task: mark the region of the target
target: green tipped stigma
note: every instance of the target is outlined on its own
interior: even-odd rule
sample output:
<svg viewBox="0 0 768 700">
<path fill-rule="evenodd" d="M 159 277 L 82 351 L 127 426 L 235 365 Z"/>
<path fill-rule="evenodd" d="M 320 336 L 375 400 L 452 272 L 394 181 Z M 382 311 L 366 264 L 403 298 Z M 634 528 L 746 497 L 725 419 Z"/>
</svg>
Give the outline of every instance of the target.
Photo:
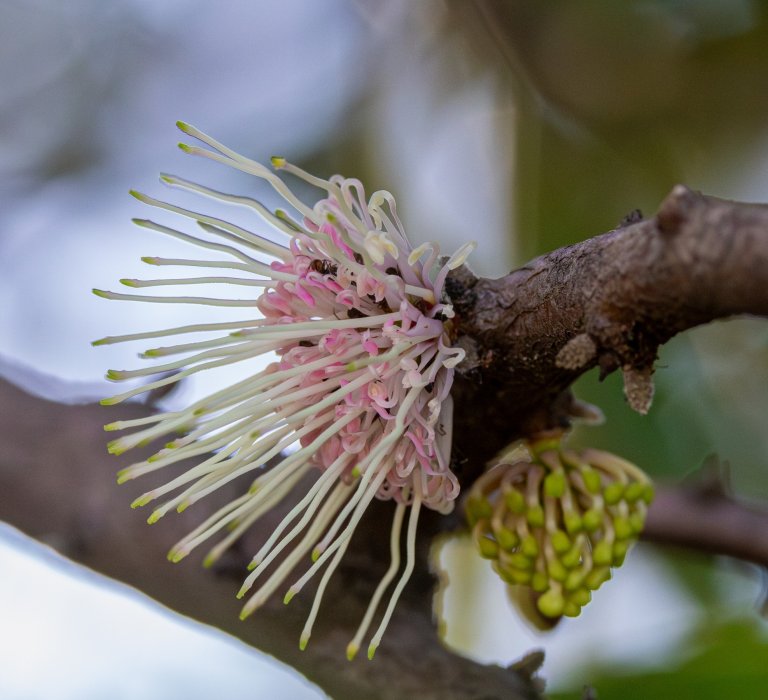
<svg viewBox="0 0 768 700">
<path fill-rule="evenodd" d="M 129 506 L 133 509 L 145 506 L 153 500 L 153 496 L 146 494 L 134 500 Z"/>
</svg>

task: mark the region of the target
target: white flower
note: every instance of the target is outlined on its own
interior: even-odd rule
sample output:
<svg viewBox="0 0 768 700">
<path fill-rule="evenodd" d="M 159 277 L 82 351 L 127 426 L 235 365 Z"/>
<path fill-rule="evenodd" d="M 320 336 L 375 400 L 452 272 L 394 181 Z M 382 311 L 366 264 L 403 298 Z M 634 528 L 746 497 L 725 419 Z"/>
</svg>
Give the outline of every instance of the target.
<svg viewBox="0 0 768 700">
<path fill-rule="evenodd" d="M 173 509 L 183 510 L 230 481 L 256 473 L 255 480 L 240 497 L 220 509 L 174 547 L 168 557 L 177 562 L 199 544 L 230 528 L 205 559 L 208 565 L 311 472 L 317 479 L 257 552 L 239 596 L 244 595 L 288 546 L 293 547 L 245 604 L 242 618 L 256 610 L 311 551 L 313 563 L 285 594 L 286 603 L 325 566 L 300 644 L 305 647 L 329 578 L 336 569 L 365 510 L 373 498 L 396 500 L 391 531 L 392 560 L 347 651 L 352 659 L 369 628 L 381 600 L 400 569 L 400 540 L 406 508 L 410 508 L 406 537 L 406 561 L 369 648 L 371 658 L 413 569 L 416 529 L 421 505 L 445 513 L 451 509 L 460 488 L 449 467 L 453 368 L 463 357 L 463 350 L 451 347 L 450 306 L 442 301 L 446 273 L 465 259 L 474 244 L 464 246 L 440 268 L 437 245 L 429 244 L 412 251 L 397 213 L 393 196 L 377 191 L 367 203 L 361 182 L 336 176 L 324 181 L 277 157 L 272 164 L 325 191 L 312 208 L 300 201 L 273 171 L 236 153 L 186 123 L 179 128 L 214 150 L 181 144 L 183 150 L 242 170 L 268 182 L 300 216 L 296 220 L 281 210 L 271 211 L 253 198 L 225 194 L 168 174 L 160 178 L 165 184 L 251 209 L 285 239 L 280 243 L 219 218 L 198 213 L 134 192 L 140 201 L 197 222 L 204 235 L 192 235 L 143 218 L 136 224 L 216 252 L 211 260 L 144 258 L 149 265 L 232 270 L 239 276 L 205 276 L 180 279 L 122 280 L 134 288 L 223 283 L 244 291 L 237 300 L 179 296 L 152 296 L 93 291 L 109 299 L 241 307 L 249 310 L 241 322 L 217 322 L 104 338 L 95 345 L 210 331 L 214 338 L 147 350 L 143 357 L 184 356 L 146 368 L 107 373 L 113 381 L 160 374 L 160 378 L 102 402 L 113 404 L 213 367 L 236 363 L 266 353 L 276 353 L 279 361 L 183 409 L 107 425 L 108 430 L 137 429 L 109 444 L 110 452 L 119 453 L 167 434 L 187 431 L 153 456 L 120 472 L 120 483 L 196 456 L 200 463 L 135 500 L 134 507 L 167 497 L 148 519 L 153 523 Z M 264 465 L 282 455 L 282 461 L 267 472 Z M 284 450 L 294 444 L 299 448 L 287 456 Z"/>
</svg>

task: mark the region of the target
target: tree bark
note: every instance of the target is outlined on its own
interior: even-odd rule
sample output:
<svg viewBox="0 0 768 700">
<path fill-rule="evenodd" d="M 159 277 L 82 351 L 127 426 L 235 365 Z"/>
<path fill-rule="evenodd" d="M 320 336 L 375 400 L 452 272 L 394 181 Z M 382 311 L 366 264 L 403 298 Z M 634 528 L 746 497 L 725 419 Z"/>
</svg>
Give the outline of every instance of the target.
<svg viewBox="0 0 768 700">
<path fill-rule="evenodd" d="M 741 314 L 768 315 L 768 205 L 738 203 L 704 196 L 678 184 L 663 202 L 656 215 L 646 220 L 634 215 L 613 231 L 552 252 L 497 280 L 477 279 L 464 268 L 450 279 L 449 291 L 456 310 L 462 344 L 468 349 L 468 360 L 459 366 L 461 375 L 455 386 L 457 455 L 474 463 L 486 461 L 513 440 L 566 425 L 578 410 L 567 388 L 584 372 L 598 366 L 603 377 L 619 368 L 623 371 L 627 398 L 632 406 L 645 413 L 652 393 L 651 375 L 659 346 L 681 331 L 715 320 Z M 476 476 L 476 470 L 469 465 L 468 482 Z"/>
</svg>

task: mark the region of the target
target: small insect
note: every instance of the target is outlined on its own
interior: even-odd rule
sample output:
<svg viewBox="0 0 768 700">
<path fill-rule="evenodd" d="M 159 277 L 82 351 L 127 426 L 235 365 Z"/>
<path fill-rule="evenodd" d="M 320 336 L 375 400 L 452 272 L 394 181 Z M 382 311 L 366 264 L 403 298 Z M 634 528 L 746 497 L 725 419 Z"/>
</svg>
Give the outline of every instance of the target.
<svg viewBox="0 0 768 700">
<path fill-rule="evenodd" d="M 333 264 L 330 260 L 324 259 L 314 259 L 310 264 L 310 268 L 314 271 L 324 275 L 335 275 L 337 271 L 337 265 Z"/>
</svg>

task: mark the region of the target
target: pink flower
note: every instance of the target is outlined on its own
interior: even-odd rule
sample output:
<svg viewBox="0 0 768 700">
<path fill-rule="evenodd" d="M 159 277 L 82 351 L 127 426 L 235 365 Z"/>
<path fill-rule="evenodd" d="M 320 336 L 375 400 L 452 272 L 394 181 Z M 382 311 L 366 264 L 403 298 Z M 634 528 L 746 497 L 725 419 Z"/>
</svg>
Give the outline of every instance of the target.
<svg viewBox="0 0 768 700">
<path fill-rule="evenodd" d="M 266 180 L 300 216 L 297 220 L 280 210 L 271 212 L 254 199 L 221 193 L 173 176 L 162 176 L 163 183 L 252 209 L 284 238 L 279 242 L 233 224 L 135 193 L 139 200 L 196 221 L 207 236 L 193 236 L 149 220 L 136 220 L 136 224 L 219 252 L 213 261 L 146 259 L 151 264 L 232 269 L 233 277 L 199 277 L 180 280 L 122 280 L 131 287 L 222 282 L 259 291 L 237 299 L 149 296 L 96 291 L 104 298 L 244 307 L 250 311 L 241 323 L 223 322 L 101 339 L 102 344 L 202 331 L 214 332 L 214 338 L 145 351 L 146 358 L 185 353 L 185 358 L 137 370 L 108 372 L 112 380 L 174 372 L 103 402 L 116 403 L 207 369 L 275 352 L 278 362 L 182 410 L 107 425 L 107 430 L 139 429 L 109 444 L 116 454 L 171 432 L 188 431 L 148 460 L 131 465 L 120 473 L 121 482 L 195 456 L 204 459 L 195 468 L 138 498 L 135 507 L 172 494 L 149 517 L 153 523 L 172 509 L 183 510 L 231 480 L 256 472 L 256 480 L 245 494 L 217 512 L 175 546 L 168 557 L 177 562 L 204 540 L 233 528 L 211 551 L 205 562 L 212 563 L 256 519 L 283 498 L 306 474 L 317 474 L 316 482 L 265 541 L 239 594 L 244 596 L 286 547 L 293 547 L 245 604 L 242 618 L 256 610 L 281 584 L 295 566 L 311 551 L 315 562 L 287 591 L 286 602 L 325 566 L 300 646 L 306 645 L 327 582 L 338 565 L 363 514 L 373 498 L 395 500 L 392 529 L 393 559 L 349 648 L 348 657 L 353 658 L 383 596 L 400 569 L 399 540 L 406 508 L 410 508 L 405 564 L 368 651 L 372 657 L 413 568 L 416 526 L 422 505 L 446 514 L 452 509 L 459 489 L 450 467 L 451 387 L 455 365 L 463 358 L 463 350 L 453 347 L 447 322 L 454 314 L 442 291 L 447 271 L 461 265 L 475 244 L 466 245 L 440 267 L 437 246 L 429 243 L 412 250 L 389 192 L 377 192 L 367 201 L 360 181 L 335 176 L 323 181 L 276 157 L 272 165 L 324 190 L 324 197 L 309 208 L 270 169 L 237 154 L 187 124 L 178 127 L 214 150 L 182 145 L 184 151 L 223 163 Z M 282 462 L 267 472 L 263 466 L 282 454 Z"/>
</svg>

